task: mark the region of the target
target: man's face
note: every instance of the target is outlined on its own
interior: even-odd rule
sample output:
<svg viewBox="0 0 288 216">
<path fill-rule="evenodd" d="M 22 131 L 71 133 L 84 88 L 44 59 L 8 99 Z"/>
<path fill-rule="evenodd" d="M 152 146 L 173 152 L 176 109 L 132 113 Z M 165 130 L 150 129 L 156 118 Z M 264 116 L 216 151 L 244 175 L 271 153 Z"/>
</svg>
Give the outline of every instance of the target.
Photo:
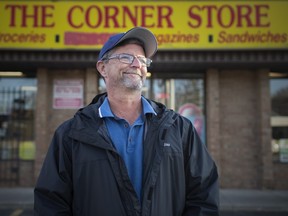
<svg viewBox="0 0 288 216">
<path fill-rule="evenodd" d="M 131 64 L 126 64 L 119 61 L 116 57 L 115 59 L 111 59 L 106 63 L 101 66 L 99 71 L 104 78 L 106 83 L 107 91 L 112 88 L 123 88 L 133 90 L 141 90 L 145 82 L 147 73 L 147 67 L 142 65 L 136 57 Z M 142 56 L 146 57 L 143 49 L 141 46 L 134 44 L 128 44 L 123 46 L 117 47 L 111 55 L 112 56 L 119 54 L 123 54 L 123 53 L 138 57 Z"/>
</svg>

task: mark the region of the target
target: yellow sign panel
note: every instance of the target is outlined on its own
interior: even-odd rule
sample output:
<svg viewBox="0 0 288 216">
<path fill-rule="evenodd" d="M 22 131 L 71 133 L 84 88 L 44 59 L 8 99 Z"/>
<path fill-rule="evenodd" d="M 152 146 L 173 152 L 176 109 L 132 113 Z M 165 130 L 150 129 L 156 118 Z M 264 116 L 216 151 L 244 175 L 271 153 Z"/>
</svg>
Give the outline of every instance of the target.
<svg viewBox="0 0 288 216">
<path fill-rule="evenodd" d="M 135 26 L 140 26 L 148 28 L 156 35 L 160 49 L 184 49 L 188 50 L 197 49 L 264 49 L 268 48 L 283 49 L 288 49 L 288 27 L 287 23 L 288 17 L 288 1 L 267 0 L 259 1 L 234 1 L 229 1 L 0 1 L 0 48 L 25 49 L 100 49 L 109 36 L 117 33 L 126 31 Z"/>
</svg>

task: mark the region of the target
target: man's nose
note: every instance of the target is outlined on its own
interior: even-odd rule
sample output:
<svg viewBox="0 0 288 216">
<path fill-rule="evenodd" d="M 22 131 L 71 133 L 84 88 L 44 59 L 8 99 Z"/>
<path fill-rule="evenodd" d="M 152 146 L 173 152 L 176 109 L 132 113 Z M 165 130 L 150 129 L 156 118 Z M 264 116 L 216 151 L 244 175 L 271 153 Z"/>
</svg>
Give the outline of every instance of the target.
<svg viewBox="0 0 288 216">
<path fill-rule="evenodd" d="M 136 56 L 133 60 L 132 64 L 130 65 L 133 67 L 141 68 L 142 66 L 142 65 L 138 58 Z"/>
</svg>

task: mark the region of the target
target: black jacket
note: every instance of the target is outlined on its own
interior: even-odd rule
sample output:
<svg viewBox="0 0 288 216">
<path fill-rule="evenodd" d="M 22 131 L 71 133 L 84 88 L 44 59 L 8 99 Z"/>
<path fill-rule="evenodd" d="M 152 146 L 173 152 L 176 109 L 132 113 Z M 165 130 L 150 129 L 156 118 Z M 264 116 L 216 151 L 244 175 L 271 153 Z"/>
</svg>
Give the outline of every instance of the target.
<svg viewBox="0 0 288 216">
<path fill-rule="evenodd" d="M 142 204 L 138 199 L 128 175 L 124 162 L 113 146 L 103 121 L 98 115 L 98 108 L 103 102 L 105 95 L 97 95 L 91 104 L 77 112 L 74 117 L 61 125 L 55 132 L 34 191 L 34 209 L 35 215 L 45 216 L 62 215 L 88 216 L 174 216 L 189 215 L 193 216 L 218 215 L 218 206 L 219 198 L 217 170 L 215 164 L 209 155 L 205 147 L 201 142 L 191 122 L 173 111 L 166 109 L 164 105 L 149 100 L 158 116 L 151 115 L 147 116 L 144 142 Z"/>
</svg>

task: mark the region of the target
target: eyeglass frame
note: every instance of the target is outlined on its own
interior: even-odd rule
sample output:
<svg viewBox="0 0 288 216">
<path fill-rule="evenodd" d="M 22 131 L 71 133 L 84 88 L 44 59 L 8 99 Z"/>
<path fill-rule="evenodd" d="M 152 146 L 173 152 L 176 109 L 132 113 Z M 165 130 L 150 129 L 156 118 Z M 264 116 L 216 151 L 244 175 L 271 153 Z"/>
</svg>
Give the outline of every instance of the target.
<svg viewBox="0 0 288 216">
<path fill-rule="evenodd" d="M 103 57 L 102 60 L 104 60 L 117 59 L 122 63 L 128 64 L 130 65 L 134 62 L 135 58 L 137 58 L 141 64 L 142 66 L 149 67 L 151 65 L 152 61 L 150 58 L 147 58 L 143 56 L 135 56 L 130 54 L 124 53 L 119 53 L 121 54 L 110 55 L 112 56 Z M 125 62 L 122 58 L 122 62 L 120 57 L 123 56 L 123 55 L 130 58 L 129 59 L 130 62 Z M 141 60 L 141 59 L 146 60 L 146 63 L 142 61 Z"/>
</svg>

